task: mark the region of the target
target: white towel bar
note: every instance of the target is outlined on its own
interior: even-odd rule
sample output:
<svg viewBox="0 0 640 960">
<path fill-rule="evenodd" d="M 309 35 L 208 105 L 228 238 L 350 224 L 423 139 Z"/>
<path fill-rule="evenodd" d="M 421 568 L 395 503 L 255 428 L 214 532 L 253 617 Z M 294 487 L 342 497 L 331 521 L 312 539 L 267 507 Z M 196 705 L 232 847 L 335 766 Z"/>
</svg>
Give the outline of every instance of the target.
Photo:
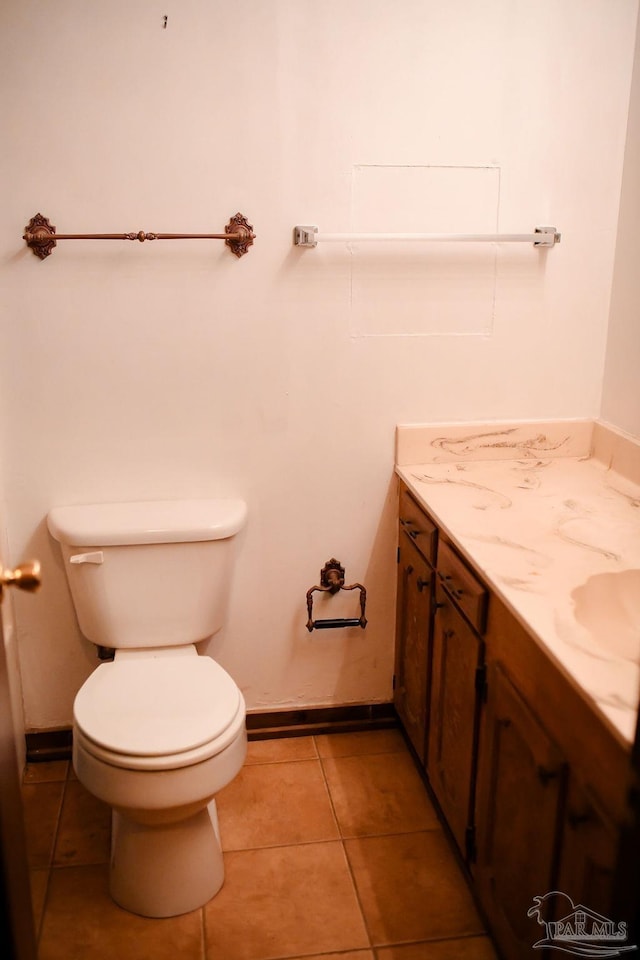
<svg viewBox="0 0 640 960">
<path fill-rule="evenodd" d="M 459 242 L 492 242 L 496 243 L 527 242 L 539 247 L 552 247 L 561 240 L 561 234 L 552 226 L 536 227 L 534 233 L 526 234 L 463 234 L 385 233 L 321 233 L 317 226 L 298 226 L 294 227 L 294 245 L 306 247 L 316 247 L 319 242 L 404 241 Z"/>
</svg>

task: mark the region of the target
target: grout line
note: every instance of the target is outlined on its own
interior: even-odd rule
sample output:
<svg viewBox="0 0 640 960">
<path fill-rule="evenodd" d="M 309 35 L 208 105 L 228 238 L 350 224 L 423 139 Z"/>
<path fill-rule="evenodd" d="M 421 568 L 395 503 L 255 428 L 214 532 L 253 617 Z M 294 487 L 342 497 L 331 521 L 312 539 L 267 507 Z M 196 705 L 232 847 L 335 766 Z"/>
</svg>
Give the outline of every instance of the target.
<svg viewBox="0 0 640 960">
<path fill-rule="evenodd" d="M 109 865 L 110 858 L 99 860 L 89 860 L 81 862 L 76 861 L 65 863 L 52 863 L 50 869 L 51 871 L 55 871 L 78 867 L 92 867 Z"/>
<path fill-rule="evenodd" d="M 43 899 L 38 922 L 35 926 L 34 932 L 36 943 L 36 947 L 38 949 L 44 924 L 47 908 L 51 876 L 51 870 L 50 866 L 47 870 L 47 874 Z M 34 871 L 30 871 L 31 874 Z"/>
<path fill-rule="evenodd" d="M 70 870 L 81 870 L 93 867 L 109 867 L 109 861 L 107 860 L 96 862 L 91 862 L 59 864 L 55 864 L 51 866 L 50 871 L 54 872 Z"/>
<path fill-rule="evenodd" d="M 61 821 L 66 797 L 67 787 L 69 781 L 65 778 L 62 789 L 60 803 L 53 833 L 49 865 L 49 870 L 53 867 L 60 828 Z"/>
<path fill-rule="evenodd" d="M 485 931 L 480 933 L 470 933 L 464 932 L 424 939 L 395 941 L 391 943 L 379 944 L 372 947 L 373 950 L 377 957 L 378 951 L 399 947 L 419 945 L 428 945 L 454 943 L 465 940 L 481 939 L 489 941 L 495 952 L 497 957 L 496 946 L 489 932 Z"/>
<path fill-rule="evenodd" d="M 275 765 L 291 763 L 298 763 L 311 762 L 319 760 L 319 756 L 310 756 L 308 757 L 299 757 L 276 760 L 259 760 L 245 761 L 243 768 L 247 767 Z"/>
<path fill-rule="evenodd" d="M 200 918 L 201 940 L 201 956 L 202 960 L 207 960 L 206 928 L 205 911 L 205 904 L 200 909 Z"/>
<path fill-rule="evenodd" d="M 483 939 L 488 940 L 493 944 L 492 939 L 488 931 L 486 931 L 479 933 L 459 933 L 454 935 L 436 938 L 429 940 L 417 941 L 420 942 L 428 943 L 441 942 L 447 942 L 459 940 Z"/>
<path fill-rule="evenodd" d="M 370 749 L 362 749 L 358 750 L 354 748 L 353 751 L 341 752 L 335 754 L 331 753 L 325 756 L 321 754 L 318 748 L 318 752 L 320 759 L 334 760 L 357 757 L 403 755 L 410 755 L 410 752 L 403 740 L 397 747 L 389 748 L 385 748 L 372 746 Z"/>
<path fill-rule="evenodd" d="M 335 808 L 333 799 L 324 768 L 323 762 L 323 758 L 320 758 L 320 765 L 325 786 L 329 799 L 334 818 L 339 832 L 343 856 L 348 869 L 357 903 L 360 911 L 366 935 L 369 941 L 370 948 L 373 948 L 373 942 L 367 921 L 352 867 L 347 852 L 342 831 Z"/>
<path fill-rule="evenodd" d="M 67 786 L 69 765 L 64 780 L 52 781 L 41 781 L 49 783 L 51 782 L 62 783 L 61 795 L 52 838 L 47 869 L 47 876 L 43 901 L 39 921 L 35 930 L 36 944 L 39 945 L 47 913 L 52 873 L 53 866 L 59 831 Z"/>
<path fill-rule="evenodd" d="M 223 855 L 241 853 L 252 853 L 258 851 L 280 849 L 331 843 L 341 843 L 342 839 L 339 835 L 333 837 L 321 838 L 319 839 L 267 844 L 260 846 L 256 846 L 236 848 L 223 848 Z"/>
<path fill-rule="evenodd" d="M 334 760 L 347 759 L 374 756 L 392 756 L 403 755 L 407 752 L 403 748 L 398 750 L 381 750 L 361 751 L 353 753 L 345 753 L 333 754 L 326 756 L 319 755 L 319 759 L 324 760 Z"/>
<path fill-rule="evenodd" d="M 325 789 L 330 805 L 335 825 L 338 831 L 339 839 L 343 839 L 342 829 L 338 818 L 329 784 L 324 767 L 323 758 L 319 756 L 319 765 Z"/>
<path fill-rule="evenodd" d="M 372 839 L 379 839 L 393 837 L 404 837 L 419 834 L 435 833 L 442 830 L 441 825 L 437 824 L 432 827 L 422 827 L 412 830 L 395 830 L 391 832 L 362 834 L 358 835 L 343 835 L 338 824 L 339 836 L 325 837 L 307 840 L 298 840 L 235 848 L 223 848 L 223 854 L 240 853 L 271 849 L 285 848 L 299 846 L 303 846 L 326 843 L 333 843 L 347 841 L 360 841 Z"/>
<path fill-rule="evenodd" d="M 344 841 L 342 841 L 342 845 L 343 853 L 352 882 L 356 898 L 361 914 L 366 934 L 369 941 L 369 945 L 372 951 L 374 946 L 372 934 L 369 928 L 369 926 L 360 895 L 355 876 L 346 848 Z"/>
<path fill-rule="evenodd" d="M 316 951 L 312 953 L 302 953 L 288 954 L 277 957 L 270 957 L 269 960 L 306 960 L 312 960 L 321 956 L 323 960 L 338 960 L 345 957 L 360 953 L 373 955 L 375 948 L 364 946 L 366 947 L 356 947 L 346 948 L 336 951 L 335 950 L 318 955 Z"/>
</svg>

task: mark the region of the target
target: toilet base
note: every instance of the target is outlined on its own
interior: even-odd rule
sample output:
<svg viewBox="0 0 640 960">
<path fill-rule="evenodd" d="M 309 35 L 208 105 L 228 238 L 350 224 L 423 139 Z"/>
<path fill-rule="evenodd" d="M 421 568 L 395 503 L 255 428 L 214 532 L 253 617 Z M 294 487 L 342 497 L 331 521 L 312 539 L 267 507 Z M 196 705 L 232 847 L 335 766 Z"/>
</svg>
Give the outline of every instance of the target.
<svg viewBox="0 0 640 960">
<path fill-rule="evenodd" d="M 113 899 L 126 910 L 146 917 L 161 918 L 183 914 L 203 906 L 218 892 L 224 882 L 224 869 L 215 799 L 206 807 L 187 819 L 164 825 L 149 826 L 135 822 L 118 812 L 113 812 L 113 821 L 110 879 L 110 892 Z"/>
</svg>

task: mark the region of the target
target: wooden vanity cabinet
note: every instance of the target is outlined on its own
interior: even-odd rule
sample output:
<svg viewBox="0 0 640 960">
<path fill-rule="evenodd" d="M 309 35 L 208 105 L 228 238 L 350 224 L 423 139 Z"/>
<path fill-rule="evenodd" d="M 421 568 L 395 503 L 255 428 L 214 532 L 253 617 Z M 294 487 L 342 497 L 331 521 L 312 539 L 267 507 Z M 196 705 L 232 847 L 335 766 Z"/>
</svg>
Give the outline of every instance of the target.
<svg viewBox="0 0 640 960">
<path fill-rule="evenodd" d="M 461 852 L 468 857 L 472 857 L 474 797 L 479 716 L 484 682 L 484 645 L 480 633 L 484 629 L 486 592 L 447 543 L 441 539 L 438 550 L 436 584 L 436 608 L 434 620 L 432 682 L 429 723 L 428 778 Z"/>
<path fill-rule="evenodd" d="M 619 840 L 619 832 L 610 818 L 604 813 L 588 788 L 574 776 L 570 780 L 564 812 L 557 888 L 569 895 L 575 904 L 583 904 L 603 916 L 614 918 L 617 906 L 614 902 L 614 882 Z"/>
<path fill-rule="evenodd" d="M 486 637 L 487 685 L 479 742 L 476 805 L 476 862 L 471 869 L 477 896 L 504 960 L 518 960 L 531 956 L 532 946 L 545 932 L 534 917 L 526 917 L 535 897 L 559 890 L 577 904 L 616 921 L 627 920 L 614 900 L 616 866 L 621 825 L 627 815 L 630 757 L 623 743 L 612 734 L 571 680 L 562 672 L 495 594 L 491 599 Z"/>
<path fill-rule="evenodd" d="M 418 551 L 411 543 L 401 539 L 398 556 L 398 595 L 399 599 L 394 684 L 394 704 L 406 732 L 420 760 L 424 763 L 425 758 L 430 666 L 431 618 L 433 584 L 433 571 Z"/>
<path fill-rule="evenodd" d="M 555 889 L 556 870 L 561 810 L 567 767 L 560 750 L 498 664 L 490 663 L 487 677 L 487 694 L 480 741 L 476 805 L 476 862 L 472 870 L 479 899 L 498 943 L 507 958 L 529 957 L 536 935 L 536 925 L 527 915 L 535 896 L 543 896 Z"/>
<path fill-rule="evenodd" d="M 490 596 L 482 580 L 401 484 L 395 703 L 401 720 L 421 760 L 425 762 L 429 782 L 454 837 L 464 855 L 478 901 L 504 960 L 521 960 L 532 955 L 533 944 L 545 934 L 535 917 L 527 916 L 535 898 L 560 890 L 574 902 L 615 921 L 630 921 L 614 898 L 619 837 L 626 818 L 630 775 L 630 753 L 574 685 L 495 593 Z"/>
<path fill-rule="evenodd" d="M 430 692 L 431 657 L 434 581 L 433 561 L 435 557 L 437 531 L 406 490 L 402 490 L 400 502 L 400 525 L 398 555 L 398 587 L 394 684 L 394 703 L 405 730 L 420 760 L 425 763 L 427 741 L 426 737 Z"/>
<path fill-rule="evenodd" d="M 476 892 L 497 942 L 506 960 L 530 956 L 531 947 L 542 930 L 527 913 L 535 898 L 559 890 L 575 903 L 615 920 L 614 882 L 620 832 L 592 795 L 591 789 L 580 780 L 560 747 L 512 683 L 499 663 L 491 662 L 487 674 L 487 698 L 483 716 L 480 742 L 476 805 L 476 862 L 472 869 Z"/>
</svg>

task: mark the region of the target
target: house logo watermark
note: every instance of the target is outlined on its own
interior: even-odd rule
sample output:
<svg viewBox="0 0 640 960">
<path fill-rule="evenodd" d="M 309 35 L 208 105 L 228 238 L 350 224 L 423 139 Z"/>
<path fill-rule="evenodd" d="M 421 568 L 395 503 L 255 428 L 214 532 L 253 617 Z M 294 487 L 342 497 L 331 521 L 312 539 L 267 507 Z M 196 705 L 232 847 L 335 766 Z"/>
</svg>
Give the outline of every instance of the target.
<svg viewBox="0 0 640 960">
<path fill-rule="evenodd" d="M 574 904 L 570 897 L 559 891 L 553 891 L 542 896 L 535 896 L 527 915 L 536 918 L 538 923 L 545 929 L 545 936 L 533 945 L 533 949 L 551 948 L 581 957 L 596 958 L 615 958 L 638 949 L 636 945 L 628 944 L 628 931 L 626 922 L 616 922 L 580 904 Z"/>
</svg>

